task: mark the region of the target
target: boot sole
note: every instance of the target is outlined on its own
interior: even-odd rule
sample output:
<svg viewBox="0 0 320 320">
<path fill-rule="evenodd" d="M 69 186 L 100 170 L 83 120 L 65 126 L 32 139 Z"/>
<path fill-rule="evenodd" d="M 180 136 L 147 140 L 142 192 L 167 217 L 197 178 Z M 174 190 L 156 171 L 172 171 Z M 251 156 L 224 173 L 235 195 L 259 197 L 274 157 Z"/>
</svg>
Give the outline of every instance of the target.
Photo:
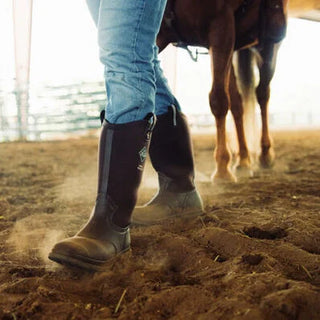
<svg viewBox="0 0 320 320">
<path fill-rule="evenodd" d="M 131 224 L 131 226 L 149 226 L 163 223 L 163 222 L 172 220 L 177 219 L 189 219 L 194 218 L 200 216 L 204 214 L 204 211 L 200 210 L 179 214 L 178 213 L 174 215 L 159 219 L 152 220 L 146 221 L 133 220 Z"/>
<path fill-rule="evenodd" d="M 77 257 L 72 257 L 57 253 L 51 251 L 48 257 L 48 258 L 53 261 L 65 266 L 79 268 L 79 269 L 83 269 L 90 272 L 100 272 L 105 271 L 106 267 L 115 260 L 115 259 L 119 254 L 123 254 L 129 251 L 131 249 L 129 248 L 120 252 L 116 255 L 105 261 L 98 260 L 87 258 L 81 259 L 82 257 L 81 256 Z"/>
</svg>

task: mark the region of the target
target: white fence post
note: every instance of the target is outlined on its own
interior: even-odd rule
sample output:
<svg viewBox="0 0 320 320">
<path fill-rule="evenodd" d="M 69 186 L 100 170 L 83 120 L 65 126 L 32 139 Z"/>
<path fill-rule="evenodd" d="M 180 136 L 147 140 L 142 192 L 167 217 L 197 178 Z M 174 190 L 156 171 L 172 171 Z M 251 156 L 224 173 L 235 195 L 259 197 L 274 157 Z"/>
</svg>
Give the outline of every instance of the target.
<svg viewBox="0 0 320 320">
<path fill-rule="evenodd" d="M 29 99 L 29 88 L 30 66 L 31 44 L 32 14 L 33 0 L 13 0 L 13 21 L 14 35 L 15 57 L 15 83 L 16 99 L 18 111 L 18 123 L 20 139 L 26 139 L 27 134 Z"/>
</svg>

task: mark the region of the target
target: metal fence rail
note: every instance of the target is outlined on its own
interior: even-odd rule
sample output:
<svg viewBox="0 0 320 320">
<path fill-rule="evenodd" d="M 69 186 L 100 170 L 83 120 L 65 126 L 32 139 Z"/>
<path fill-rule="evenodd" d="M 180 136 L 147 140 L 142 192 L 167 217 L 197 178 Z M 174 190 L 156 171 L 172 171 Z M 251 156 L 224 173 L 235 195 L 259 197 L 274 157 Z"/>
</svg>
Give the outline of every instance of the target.
<svg viewBox="0 0 320 320">
<path fill-rule="evenodd" d="M 57 86 L 31 87 L 29 102 L 27 113 L 27 125 L 22 135 L 28 140 L 41 140 L 50 138 L 54 138 L 57 134 L 73 132 L 86 132 L 91 129 L 98 128 L 100 125 L 99 117 L 100 111 L 105 107 L 106 99 L 105 91 L 103 82 L 94 82 L 90 83 L 79 83 Z M 2 90 L 0 93 L 0 141 L 10 141 L 19 139 L 21 135 L 21 130 L 19 118 L 19 109 L 16 97 L 18 93 L 13 90 L 6 91 Z"/>
<path fill-rule="evenodd" d="M 39 140 L 54 139 L 61 136 L 68 137 L 69 133 L 80 134 L 87 134 L 93 129 L 99 128 L 100 124 L 99 115 L 101 110 L 105 107 L 106 99 L 104 84 L 103 82 L 86 82 L 55 86 L 48 85 L 40 87 L 31 87 L 30 90 L 27 120 L 27 125 L 23 135 L 28 140 Z M 0 142 L 18 140 L 21 135 L 21 129 L 19 118 L 19 110 L 17 100 L 17 93 L 13 89 L 13 83 L 8 82 L 1 86 L 0 95 Z M 293 111 L 291 112 L 279 112 L 270 114 L 270 125 L 272 129 L 320 128 L 320 112 L 317 113 L 309 111 Z M 189 114 L 189 121 L 192 129 L 203 131 L 215 131 L 214 118 L 209 112 L 205 114 Z M 256 118 L 259 119 L 258 108 Z"/>
</svg>

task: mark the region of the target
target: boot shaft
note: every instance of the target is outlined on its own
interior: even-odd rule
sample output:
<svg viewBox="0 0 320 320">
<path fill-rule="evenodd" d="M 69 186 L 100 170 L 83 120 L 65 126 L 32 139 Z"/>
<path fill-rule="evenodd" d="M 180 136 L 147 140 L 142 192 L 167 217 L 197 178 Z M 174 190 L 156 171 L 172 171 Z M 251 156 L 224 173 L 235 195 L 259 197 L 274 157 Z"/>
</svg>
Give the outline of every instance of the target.
<svg viewBox="0 0 320 320">
<path fill-rule="evenodd" d="M 112 219 L 115 223 L 121 220 L 121 225 L 130 220 L 130 216 L 137 199 L 137 193 L 141 180 L 145 162 L 151 138 L 151 134 L 155 123 L 155 116 L 151 114 L 144 120 L 123 124 L 111 124 L 104 120 L 101 133 L 99 145 L 98 172 L 98 199 L 106 198 L 111 203 L 111 207 L 115 208 Z"/>
<path fill-rule="evenodd" d="M 192 146 L 188 125 L 186 117 L 173 106 L 170 106 L 167 113 L 164 114 L 157 117 L 157 123 L 154 129 L 150 147 L 150 156 L 152 164 L 156 171 L 163 174 L 172 180 L 168 188 L 171 192 L 186 192 L 194 189 L 194 166 Z"/>
</svg>

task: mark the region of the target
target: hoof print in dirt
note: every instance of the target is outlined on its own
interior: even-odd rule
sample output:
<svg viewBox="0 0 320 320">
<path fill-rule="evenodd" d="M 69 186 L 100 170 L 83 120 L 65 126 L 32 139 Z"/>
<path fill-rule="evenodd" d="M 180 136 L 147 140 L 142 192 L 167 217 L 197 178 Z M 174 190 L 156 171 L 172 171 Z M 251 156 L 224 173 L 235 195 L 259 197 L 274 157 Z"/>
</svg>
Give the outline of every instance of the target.
<svg viewBox="0 0 320 320">
<path fill-rule="evenodd" d="M 251 238 L 262 239 L 267 239 L 272 240 L 279 239 L 283 238 L 287 236 L 287 231 L 279 227 L 275 227 L 270 229 L 264 229 L 254 226 L 252 227 L 247 227 L 243 230 L 245 234 Z"/>
<path fill-rule="evenodd" d="M 254 266 L 259 265 L 262 260 L 263 260 L 263 256 L 262 256 L 259 254 L 251 254 L 247 255 L 243 255 L 242 258 L 242 262 L 249 265 Z"/>
</svg>

